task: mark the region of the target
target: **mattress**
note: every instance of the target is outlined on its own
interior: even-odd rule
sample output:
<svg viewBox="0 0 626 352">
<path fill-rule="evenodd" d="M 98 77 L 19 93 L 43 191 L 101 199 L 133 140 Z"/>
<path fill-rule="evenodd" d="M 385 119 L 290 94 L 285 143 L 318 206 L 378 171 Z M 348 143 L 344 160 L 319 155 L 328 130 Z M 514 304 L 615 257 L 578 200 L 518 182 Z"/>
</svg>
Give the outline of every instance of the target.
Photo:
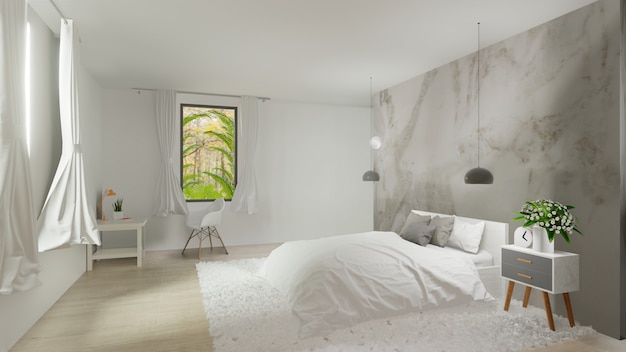
<svg viewBox="0 0 626 352">
<path fill-rule="evenodd" d="M 440 247 L 432 244 L 428 244 L 427 247 L 437 251 L 441 251 L 447 253 L 454 253 L 454 255 L 458 255 L 460 257 L 465 257 L 469 258 L 473 261 L 477 268 L 484 267 L 488 267 L 493 265 L 493 256 L 487 251 L 482 249 L 476 254 L 469 253 L 456 248 L 448 247 Z"/>
</svg>

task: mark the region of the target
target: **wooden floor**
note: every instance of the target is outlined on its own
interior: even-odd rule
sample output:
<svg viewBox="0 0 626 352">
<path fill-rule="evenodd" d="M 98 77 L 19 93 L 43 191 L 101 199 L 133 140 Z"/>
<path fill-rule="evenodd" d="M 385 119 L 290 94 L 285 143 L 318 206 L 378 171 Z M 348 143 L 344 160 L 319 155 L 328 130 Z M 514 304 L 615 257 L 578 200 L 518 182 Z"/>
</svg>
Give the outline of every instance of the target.
<svg viewBox="0 0 626 352">
<path fill-rule="evenodd" d="M 86 272 L 27 333 L 11 350 L 12 352 L 33 351 L 62 352 L 79 351 L 213 351 L 211 338 L 208 331 L 208 325 L 202 304 L 195 264 L 197 260 L 197 249 L 190 249 L 182 257 L 179 251 L 147 251 L 142 268 L 137 268 L 135 259 L 102 260 L 94 263 L 93 272 Z M 563 343 L 533 350 L 533 352 L 544 351 L 577 351 L 600 352 L 626 351 L 626 340 L 620 341 L 599 334 L 580 341 Z M 229 260 L 242 258 L 266 256 L 275 246 L 271 245 L 229 247 L 230 255 L 225 255 L 222 248 L 214 250 L 204 249 L 202 260 Z"/>
</svg>

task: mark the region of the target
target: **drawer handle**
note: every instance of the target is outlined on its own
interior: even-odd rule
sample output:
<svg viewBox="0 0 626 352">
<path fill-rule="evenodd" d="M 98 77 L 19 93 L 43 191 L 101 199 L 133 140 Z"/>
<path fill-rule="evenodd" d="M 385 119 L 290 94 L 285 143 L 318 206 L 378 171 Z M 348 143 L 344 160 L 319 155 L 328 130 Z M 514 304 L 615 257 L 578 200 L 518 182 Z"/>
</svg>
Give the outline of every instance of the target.
<svg viewBox="0 0 626 352">
<path fill-rule="evenodd" d="M 517 258 L 517 261 L 529 264 L 532 264 L 532 261 L 527 259 L 519 258 Z"/>
<path fill-rule="evenodd" d="M 518 273 L 517 272 L 517 276 L 527 279 L 532 279 L 532 276 L 524 274 Z"/>
</svg>

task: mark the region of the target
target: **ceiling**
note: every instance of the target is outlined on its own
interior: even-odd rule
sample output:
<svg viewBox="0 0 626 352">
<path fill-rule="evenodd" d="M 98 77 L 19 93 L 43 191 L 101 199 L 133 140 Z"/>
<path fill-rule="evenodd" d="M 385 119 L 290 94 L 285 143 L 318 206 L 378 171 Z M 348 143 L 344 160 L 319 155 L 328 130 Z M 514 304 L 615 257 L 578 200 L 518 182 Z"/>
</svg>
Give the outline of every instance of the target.
<svg viewBox="0 0 626 352">
<path fill-rule="evenodd" d="M 480 29 L 481 47 L 488 46 L 591 3 L 596 0 L 53 0 L 64 16 L 75 21 L 81 40 L 81 61 L 103 88 L 171 88 L 181 91 L 258 96 L 303 102 L 368 106 L 371 78 L 374 92 L 393 86 L 477 50 L 477 22 L 481 22 Z M 49 0 L 28 0 L 33 8 L 54 32 L 58 33 L 60 17 Z"/>
</svg>

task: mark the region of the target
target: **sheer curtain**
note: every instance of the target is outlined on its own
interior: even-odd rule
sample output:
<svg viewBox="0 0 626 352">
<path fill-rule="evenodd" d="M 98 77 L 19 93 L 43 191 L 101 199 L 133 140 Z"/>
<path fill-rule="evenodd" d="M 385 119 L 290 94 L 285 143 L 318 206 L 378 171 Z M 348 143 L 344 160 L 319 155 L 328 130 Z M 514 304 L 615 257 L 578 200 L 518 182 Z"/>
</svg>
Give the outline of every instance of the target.
<svg viewBox="0 0 626 352">
<path fill-rule="evenodd" d="M 188 213 L 187 205 L 182 191 L 179 177 L 174 164 L 176 133 L 177 129 L 176 108 L 176 92 L 172 90 L 156 90 L 156 121 L 157 133 L 161 158 L 161 165 L 157 181 L 153 211 L 154 215 L 161 216 L 165 216 L 169 214 L 179 214 L 183 215 Z"/>
<path fill-rule="evenodd" d="M 0 49 L 0 294 L 10 294 L 15 291 L 24 291 L 39 285 L 38 275 L 39 269 L 35 225 L 35 218 L 32 200 L 31 175 L 27 152 L 25 122 L 25 84 L 26 14 L 26 0 L 0 0 L 0 38 L 2 45 Z"/>
<path fill-rule="evenodd" d="M 256 151 L 258 128 L 258 98 L 250 96 L 242 96 L 242 114 L 239 122 L 238 145 L 240 149 L 242 158 L 240 176 L 233 197 L 230 209 L 237 212 L 252 214 L 258 212 L 257 199 L 257 189 L 255 169 L 254 167 Z"/>
<path fill-rule="evenodd" d="M 94 210 L 88 196 L 85 184 L 85 177 L 80 137 L 78 86 L 78 78 L 77 71 L 80 66 L 78 39 L 72 20 L 61 20 L 59 66 L 59 97 L 62 140 L 62 151 L 60 160 L 44 206 L 38 219 L 39 245 L 40 252 L 73 244 L 100 244 Z"/>
</svg>

